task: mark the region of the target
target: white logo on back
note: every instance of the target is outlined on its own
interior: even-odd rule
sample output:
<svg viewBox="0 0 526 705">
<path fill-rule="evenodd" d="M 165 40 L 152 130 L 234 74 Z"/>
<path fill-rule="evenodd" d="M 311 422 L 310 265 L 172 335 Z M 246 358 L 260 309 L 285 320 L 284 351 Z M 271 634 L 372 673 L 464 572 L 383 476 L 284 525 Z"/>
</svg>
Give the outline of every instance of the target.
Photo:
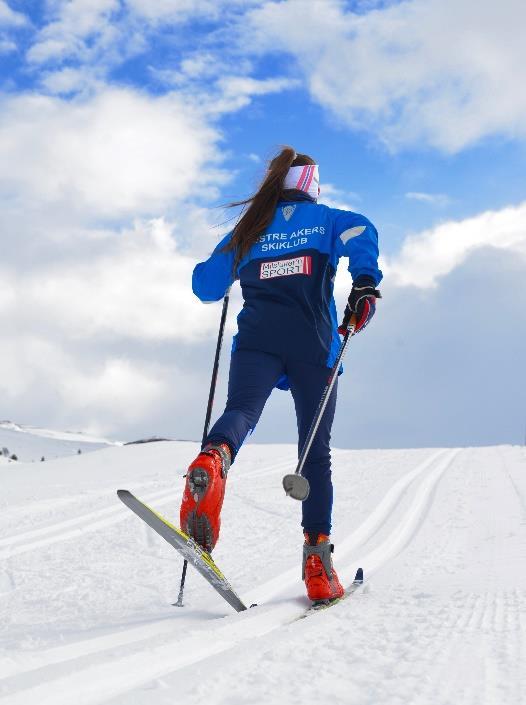
<svg viewBox="0 0 526 705">
<path fill-rule="evenodd" d="M 285 219 L 288 222 L 292 216 L 297 206 L 293 205 L 287 205 L 282 208 L 282 212 Z"/>
</svg>

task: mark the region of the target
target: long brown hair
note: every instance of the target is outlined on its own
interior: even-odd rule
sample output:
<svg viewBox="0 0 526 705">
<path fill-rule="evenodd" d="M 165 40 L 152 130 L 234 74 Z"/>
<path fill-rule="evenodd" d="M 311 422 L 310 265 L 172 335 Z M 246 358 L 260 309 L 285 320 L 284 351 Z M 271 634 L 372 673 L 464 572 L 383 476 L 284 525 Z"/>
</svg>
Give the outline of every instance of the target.
<svg viewBox="0 0 526 705">
<path fill-rule="evenodd" d="M 274 216 L 278 202 L 285 197 L 284 181 L 290 166 L 303 166 L 317 163 L 307 154 L 297 154 L 291 146 L 284 146 L 278 155 L 270 161 L 265 177 L 258 190 L 255 194 L 246 199 L 228 204 L 228 207 L 247 206 L 233 230 L 233 235 L 223 250 L 235 250 L 234 273 L 239 263 L 271 222 Z"/>
</svg>

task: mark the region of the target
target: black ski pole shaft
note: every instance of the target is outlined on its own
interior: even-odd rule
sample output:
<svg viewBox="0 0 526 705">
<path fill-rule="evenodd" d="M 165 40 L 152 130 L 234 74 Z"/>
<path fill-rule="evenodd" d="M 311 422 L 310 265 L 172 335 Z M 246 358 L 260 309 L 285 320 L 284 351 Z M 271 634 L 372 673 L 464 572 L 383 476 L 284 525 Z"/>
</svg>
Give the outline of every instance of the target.
<svg viewBox="0 0 526 705">
<path fill-rule="evenodd" d="M 319 426 L 337 378 L 340 365 L 346 351 L 349 340 L 353 336 L 356 325 L 356 320 L 354 315 L 349 322 L 344 338 L 341 344 L 334 364 L 330 372 L 328 382 L 323 392 L 306 440 L 302 449 L 295 472 L 294 474 L 288 474 L 283 477 L 283 486 L 287 495 L 297 500 L 304 501 L 308 497 L 310 489 L 308 481 L 302 474 L 302 471 L 313 441 Z"/>
<path fill-rule="evenodd" d="M 202 439 L 202 445 L 204 445 L 208 432 L 212 411 L 218 374 L 220 357 L 228 308 L 230 292 L 229 286 L 224 297 L 219 329 L 213 368 L 209 394 Z M 188 562 L 185 558 L 183 566 L 178 597 L 175 606 L 183 606 L 183 597 L 187 568 Z"/>
<path fill-rule="evenodd" d="M 178 598 L 174 606 L 183 607 L 183 598 L 184 588 L 186 576 L 188 562 L 185 558 L 183 565 L 179 591 Z"/>
<path fill-rule="evenodd" d="M 223 339 L 225 325 L 229 301 L 230 289 L 229 287 L 224 297 L 219 329 L 215 355 L 209 395 L 202 439 L 202 445 L 205 441 L 208 433 L 214 400 L 216 386 L 218 374 L 220 357 Z"/>
</svg>

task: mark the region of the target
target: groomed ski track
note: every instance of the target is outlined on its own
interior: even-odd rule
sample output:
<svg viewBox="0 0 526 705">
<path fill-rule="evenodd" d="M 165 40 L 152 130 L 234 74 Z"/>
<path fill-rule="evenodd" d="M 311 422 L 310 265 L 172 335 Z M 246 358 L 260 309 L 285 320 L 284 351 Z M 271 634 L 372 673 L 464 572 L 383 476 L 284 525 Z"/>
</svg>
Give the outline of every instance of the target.
<svg viewBox="0 0 526 705">
<path fill-rule="evenodd" d="M 295 465 L 292 447 L 279 447 L 280 462 L 269 462 L 275 452 L 252 446 L 229 481 L 222 539 L 239 553 L 217 552 L 216 559 L 246 603 L 257 602 L 259 606 L 238 616 L 195 573 L 190 573 L 185 610 L 168 606 L 176 597 L 179 563 L 172 551 L 115 500 L 106 475 L 95 467 L 97 460 L 115 468 L 124 460 L 131 477 L 128 487 L 155 507 L 169 507 L 172 517 L 179 501 L 182 473 L 162 472 L 175 458 L 192 456 L 191 444 L 154 444 L 148 448 L 103 450 L 82 461 L 91 472 L 93 488 L 104 478 L 103 490 L 85 489 L 87 502 L 64 499 L 59 520 L 42 523 L 37 512 L 24 518 L 19 533 L 3 530 L 0 543 L 2 603 L 15 612 L 14 646 L 7 636 L 0 661 L 0 705 L 174 702 L 174 694 L 188 702 L 291 702 L 304 702 L 302 672 L 309 678 L 313 652 L 329 670 L 333 702 L 389 703 L 389 682 L 406 702 L 450 702 L 454 692 L 464 688 L 462 703 L 519 702 L 525 683 L 513 667 L 523 648 L 524 585 L 503 590 L 495 571 L 525 554 L 525 542 L 521 535 L 505 544 L 498 528 L 511 529 L 498 512 L 484 518 L 481 539 L 491 543 L 483 550 L 487 569 L 478 560 L 464 583 L 455 575 L 469 556 L 470 483 L 476 480 L 475 493 L 490 496 L 504 478 L 508 512 L 525 527 L 524 481 L 516 475 L 521 449 L 502 448 L 367 452 L 334 451 L 335 480 L 340 521 L 347 529 L 335 534 L 335 562 L 344 585 L 351 583 L 358 565 L 364 567 L 367 583 L 347 601 L 300 621 L 307 606 L 299 576 L 299 540 L 297 536 L 297 506 L 290 499 L 276 500 L 282 474 Z M 25 624 L 24 600 L 16 596 L 18 576 L 35 561 L 45 567 L 46 551 L 57 562 L 82 554 L 84 545 L 90 562 L 79 561 L 80 577 L 91 582 L 90 570 L 100 575 L 102 565 L 93 563 L 98 550 L 111 565 L 100 585 L 123 602 L 113 624 L 97 617 L 101 596 L 85 595 L 79 630 L 69 612 L 61 625 L 61 597 L 51 593 L 45 574 L 38 578 L 45 619 L 38 625 Z M 284 525 L 292 538 L 282 555 L 264 552 L 265 570 L 261 568 L 264 535 L 255 523 L 264 520 L 270 529 L 269 544 Z M 482 660 L 483 681 L 478 691 L 465 675 L 465 643 L 470 641 Z M 64 462 L 55 461 L 50 481 L 63 480 Z M 152 460 L 160 468 L 153 479 L 139 469 Z M 493 661 L 489 656 L 490 640 L 475 640 L 476 631 L 492 635 Z M 13 496 L 24 497 L 23 483 L 20 479 Z M 341 649 L 354 657 L 350 664 L 340 658 Z M 320 694 L 327 691 L 327 673 L 321 679 Z M 360 522 L 343 521 L 348 514 L 361 516 Z M 127 560 L 119 567 L 120 551 L 128 552 Z M 74 584 L 72 593 L 78 600 L 80 585 Z M 453 540 L 456 528 L 464 543 Z M 369 671 L 380 669 L 372 683 Z M 16 504 L 7 513 L 17 516 Z M 250 529 L 257 540 L 251 547 Z M 131 560 L 136 570 L 126 571 Z M 385 467 L 373 469 L 380 460 Z M 150 573 L 155 565 L 158 579 Z"/>
</svg>

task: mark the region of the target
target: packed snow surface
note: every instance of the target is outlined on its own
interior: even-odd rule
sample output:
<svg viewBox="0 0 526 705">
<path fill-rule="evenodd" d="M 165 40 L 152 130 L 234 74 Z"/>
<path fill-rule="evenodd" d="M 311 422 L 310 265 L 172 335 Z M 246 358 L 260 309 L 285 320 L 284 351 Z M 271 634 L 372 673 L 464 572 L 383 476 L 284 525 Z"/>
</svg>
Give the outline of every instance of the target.
<svg viewBox="0 0 526 705">
<path fill-rule="evenodd" d="M 2 493 L 0 497 L 0 705 L 118 705 L 191 705 L 293 704 L 406 705 L 516 705 L 526 702 L 526 450 L 519 447 L 362 451 L 334 450 L 334 561 L 343 583 L 349 585 L 358 566 L 365 570 L 366 584 L 345 601 L 302 619 L 308 606 L 300 576 L 301 556 L 300 504 L 284 496 L 280 477 L 295 468 L 295 447 L 246 445 L 229 474 L 221 537 L 213 556 L 244 601 L 258 606 L 238 615 L 189 567 L 184 609 L 171 606 L 177 597 L 182 562 L 174 550 L 118 501 L 114 490 L 125 487 L 176 522 L 185 467 L 198 451 L 196 443 L 168 442 L 110 448 L 39 464 L 0 465 Z"/>
</svg>

